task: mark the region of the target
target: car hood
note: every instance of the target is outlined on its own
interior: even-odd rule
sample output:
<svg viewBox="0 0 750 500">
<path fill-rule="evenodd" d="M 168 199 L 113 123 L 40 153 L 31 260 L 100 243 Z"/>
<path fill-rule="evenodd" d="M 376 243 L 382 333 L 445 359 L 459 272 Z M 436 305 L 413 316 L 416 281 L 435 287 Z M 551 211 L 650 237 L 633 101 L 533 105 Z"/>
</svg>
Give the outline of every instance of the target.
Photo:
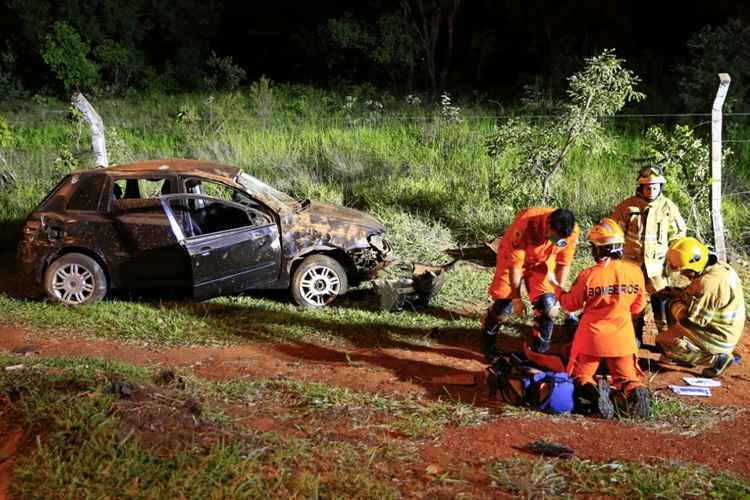
<svg viewBox="0 0 750 500">
<path fill-rule="evenodd" d="M 382 223 L 373 216 L 362 211 L 320 202 L 312 201 L 309 206 L 300 212 L 298 216 L 301 220 L 308 219 L 311 223 L 316 225 L 323 224 L 328 224 L 333 228 L 339 228 L 343 225 L 358 226 L 368 234 L 384 232 L 385 228 Z"/>
</svg>

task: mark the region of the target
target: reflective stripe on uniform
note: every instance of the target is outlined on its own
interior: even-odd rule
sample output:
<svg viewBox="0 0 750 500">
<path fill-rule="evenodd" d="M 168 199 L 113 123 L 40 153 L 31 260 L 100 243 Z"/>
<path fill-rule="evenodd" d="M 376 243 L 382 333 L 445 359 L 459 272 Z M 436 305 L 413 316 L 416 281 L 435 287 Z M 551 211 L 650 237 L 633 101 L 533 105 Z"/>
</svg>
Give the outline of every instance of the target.
<svg viewBox="0 0 750 500">
<path fill-rule="evenodd" d="M 736 344 L 732 343 L 721 342 L 717 336 L 712 334 L 706 333 L 699 329 L 695 328 L 690 328 L 686 336 L 694 342 L 698 344 L 702 344 L 708 347 L 711 347 L 719 351 L 730 352 L 735 348 Z"/>
<path fill-rule="evenodd" d="M 700 308 L 696 308 L 689 316 L 690 320 L 697 323 L 699 320 L 703 320 L 708 323 L 711 322 L 719 324 L 730 325 L 734 323 L 735 319 L 745 314 L 744 307 L 740 308 L 739 310 L 719 312 Z"/>
</svg>

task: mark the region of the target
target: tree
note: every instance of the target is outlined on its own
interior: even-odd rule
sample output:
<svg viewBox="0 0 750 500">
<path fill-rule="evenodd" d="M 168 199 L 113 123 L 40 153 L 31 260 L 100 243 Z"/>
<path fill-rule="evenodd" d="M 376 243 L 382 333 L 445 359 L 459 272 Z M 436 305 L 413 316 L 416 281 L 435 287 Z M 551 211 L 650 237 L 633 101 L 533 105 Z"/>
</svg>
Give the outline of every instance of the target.
<svg viewBox="0 0 750 500">
<path fill-rule="evenodd" d="M 454 22 L 461 0 L 403 0 L 402 4 L 405 18 L 410 19 L 411 25 L 422 50 L 425 63 L 425 68 L 428 80 L 433 97 L 437 95 L 439 88 L 444 88 L 451 65 L 453 52 L 454 30 Z M 439 60 L 439 41 L 441 32 L 444 24 L 446 28 L 446 44 L 445 55 L 441 64 Z M 412 6 L 412 2 L 416 7 L 416 12 Z"/>
<path fill-rule="evenodd" d="M 53 25 L 51 32 L 46 37 L 42 50 L 42 57 L 44 61 L 50 68 L 63 85 L 66 91 L 92 88 L 97 84 L 99 76 L 97 65 L 89 57 L 90 47 L 81 37 L 78 32 L 65 22 L 59 21 Z"/>
<path fill-rule="evenodd" d="M 516 201 L 550 203 L 552 196 L 552 181 L 561 168 L 572 147 L 583 144 L 595 151 L 609 148 L 610 143 L 602 124 L 602 118 L 619 112 L 628 102 L 642 100 L 646 96 L 635 89 L 640 79 L 633 72 L 623 67 L 624 60 L 617 58 L 613 50 L 606 50 L 599 55 L 587 59 L 584 69 L 568 78 L 567 100 L 563 103 L 563 112 L 557 120 L 536 123 L 525 117 L 512 118 L 501 125 L 486 143 L 490 156 L 498 157 L 508 152 L 516 153 L 518 160 L 513 172 L 520 178 L 530 179 L 532 184 L 519 189 L 515 195 L 526 199 Z"/>
<path fill-rule="evenodd" d="M 717 74 L 721 72 L 729 72 L 732 78 L 732 88 L 725 104 L 725 109 L 731 109 L 744 102 L 747 94 L 747 86 L 746 81 L 750 80 L 750 28 L 740 20 L 736 19 L 729 21 L 726 25 L 717 27 L 706 26 L 692 36 L 687 43 L 689 54 L 688 63 L 677 66 L 677 72 L 680 76 L 678 83 L 680 99 L 690 112 L 705 112 L 710 109 L 717 85 Z"/>
<path fill-rule="evenodd" d="M 398 12 L 390 12 L 380 16 L 375 25 L 369 25 L 356 19 L 350 14 L 338 19 L 331 19 L 327 22 L 326 31 L 334 43 L 340 48 L 354 52 L 375 63 L 387 74 L 392 86 L 396 88 L 405 84 L 407 91 L 411 90 L 412 86 L 414 69 L 419 48 L 411 30 L 404 17 Z M 407 73 L 406 80 L 402 77 L 405 69 Z"/>
</svg>

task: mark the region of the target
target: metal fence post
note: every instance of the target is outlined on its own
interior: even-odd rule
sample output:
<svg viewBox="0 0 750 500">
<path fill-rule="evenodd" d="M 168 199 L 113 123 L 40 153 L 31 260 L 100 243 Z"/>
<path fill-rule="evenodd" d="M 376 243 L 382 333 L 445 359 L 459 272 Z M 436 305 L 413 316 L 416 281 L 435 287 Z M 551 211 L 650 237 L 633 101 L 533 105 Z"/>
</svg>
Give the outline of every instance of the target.
<svg viewBox="0 0 750 500">
<path fill-rule="evenodd" d="M 731 80 L 729 73 L 719 73 L 720 82 L 712 108 L 711 147 L 711 211 L 714 240 L 714 249 L 719 260 L 726 261 L 726 251 L 723 220 L 721 209 L 721 193 L 722 177 L 721 173 L 722 153 L 722 110 Z"/>
</svg>

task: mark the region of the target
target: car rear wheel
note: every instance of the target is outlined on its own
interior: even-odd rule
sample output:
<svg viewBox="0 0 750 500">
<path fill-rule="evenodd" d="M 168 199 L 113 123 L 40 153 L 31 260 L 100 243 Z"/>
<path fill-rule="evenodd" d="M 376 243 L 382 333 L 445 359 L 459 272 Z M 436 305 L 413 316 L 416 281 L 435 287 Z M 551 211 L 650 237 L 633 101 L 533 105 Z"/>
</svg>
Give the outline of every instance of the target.
<svg viewBox="0 0 750 500">
<path fill-rule="evenodd" d="M 323 307 L 330 304 L 337 296 L 345 294 L 348 288 L 347 275 L 340 263 L 330 257 L 322 255 L 315 255 L 305 258 L 296 270 L 293 276 L 291 290 L 294 300 L 298 305 L 306 307 Z"/>
<path fill-rule="evenodd" d="M 77 253 L 69 253 L 53 261 L 46 271 L 44 283 L 46 292 L 51 301 L 68 305 L 76 305 L 93 304 L 99 301 L 106 295 L 108 287 L 106 277 L 102 268 L 95 260 L 83 254 Z"/>
</svg>

